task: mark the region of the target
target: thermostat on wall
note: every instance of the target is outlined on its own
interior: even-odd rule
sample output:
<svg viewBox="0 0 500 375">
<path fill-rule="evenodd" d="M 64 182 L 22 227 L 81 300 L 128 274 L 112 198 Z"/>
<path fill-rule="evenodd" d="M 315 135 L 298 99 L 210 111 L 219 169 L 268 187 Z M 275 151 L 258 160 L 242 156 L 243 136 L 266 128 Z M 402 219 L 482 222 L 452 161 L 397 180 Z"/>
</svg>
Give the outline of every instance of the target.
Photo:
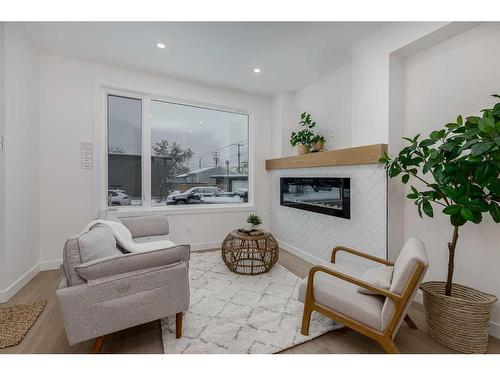
<svg viewBox="0 0 500 375">
<path fill-rule="evenodd" d="M 92 143 L 82 142 L 81 145 L 81 168 L 84 169 L 92 169 L 93 165 L 93 147 Z"/>
</svg>

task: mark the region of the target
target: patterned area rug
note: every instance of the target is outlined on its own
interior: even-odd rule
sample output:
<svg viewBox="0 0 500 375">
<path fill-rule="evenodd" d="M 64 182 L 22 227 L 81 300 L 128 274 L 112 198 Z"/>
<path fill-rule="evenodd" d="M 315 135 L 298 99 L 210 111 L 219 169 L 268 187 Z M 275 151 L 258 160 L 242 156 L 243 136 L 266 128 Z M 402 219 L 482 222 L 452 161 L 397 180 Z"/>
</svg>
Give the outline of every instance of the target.
<svg viewBox="0 0 500 375">
<path fill-rule="evenodd" d="M 46 301 L 41 302 L 35 302 L 27 304 L 19 304 L 10 306 L 0 307 L 0 349 L 19 344 L 31 327 L 35 322 L 45 307 Z"/>
<path fill-rule="evenodd" d="M 275 353 L 310 340 L 332 330 L 340 328 L 340 325 L 325 317 L 314 312 L 312 316 L 309 336 L 300 335 L 303 305 L 296 299 L 301 279 L 277 263 L 269 273 L 253 276 L 236 275 L 227 269 L 219 252 L 192 253 L 189 272 L 190 276 L 191 302 L 189 311 L 185 314 L 183 324 L 183 336 L 179 339 L 175 339 L 175 317 L 162 320 L 162 335 L 165 354 L 194 353 L 200 354 L 215 353 L 246 354 L 244 353 Z"/>
</svg>

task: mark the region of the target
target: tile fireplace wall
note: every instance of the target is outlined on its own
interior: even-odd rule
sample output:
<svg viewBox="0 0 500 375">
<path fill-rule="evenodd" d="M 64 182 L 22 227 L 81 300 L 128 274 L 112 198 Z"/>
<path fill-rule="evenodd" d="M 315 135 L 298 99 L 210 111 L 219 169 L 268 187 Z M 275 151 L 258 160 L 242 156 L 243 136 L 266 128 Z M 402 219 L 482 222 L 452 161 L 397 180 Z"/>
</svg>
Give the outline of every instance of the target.
<svg viewBox="0 0 500 375">
<path fill-rule="evenodd" d="M 270 229 L 282 248 L 313 262 L 319 259 L 329 261 L 332 248 L 337 245 L 342 245 L 360 250 L 379 257 L 386 258 L 387 230 L 387 182 L 383 166 L 375 164 L 362 165 L 304 168 L 273 170 L 269 171 L 270 177 L 271 220 Z M 280 206 L 280 177 L 351 177 L 351 220 L 287 207 Z M 339 262 L 350 265 L 360 270 L 366 268 L 368 263 L 349 256 L 339 254 Z"/>
</svg>

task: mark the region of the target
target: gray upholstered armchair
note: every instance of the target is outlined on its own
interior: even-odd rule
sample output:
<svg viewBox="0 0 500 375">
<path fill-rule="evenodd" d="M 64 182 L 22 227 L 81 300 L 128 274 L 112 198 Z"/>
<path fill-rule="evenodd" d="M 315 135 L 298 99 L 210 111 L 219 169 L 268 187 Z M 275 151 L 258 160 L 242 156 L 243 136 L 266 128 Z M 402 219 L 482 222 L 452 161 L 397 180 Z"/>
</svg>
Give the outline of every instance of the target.
<svg viewBox="0 0 500 375">
<path fill-rule="evenodd" d="M 124 254 L 117 249 L 114 235 L 106 227 L 97 227 L 67 240 L 64 249 L 64 277 L 56 293 L 62 313 L 66 332 L 70 345 L 95 338 L 93 352 L 100 352 L 105 335 L 134 326 L 170 316 L 176 315 L 176 336 L 180 338 L 182 329 L 182 316 L 189 306 L 188 262 L 190 255 L 190 245 L 180 245 L 164 249 L 134 253 Z M 155 236 L 165 237 L 168 233 L 168 224 L 165 217 L 155 216 L 142 219 L 135 217 L 129 230 L 142 233 L 143 242 L 154 240 Z"/>
</svg>

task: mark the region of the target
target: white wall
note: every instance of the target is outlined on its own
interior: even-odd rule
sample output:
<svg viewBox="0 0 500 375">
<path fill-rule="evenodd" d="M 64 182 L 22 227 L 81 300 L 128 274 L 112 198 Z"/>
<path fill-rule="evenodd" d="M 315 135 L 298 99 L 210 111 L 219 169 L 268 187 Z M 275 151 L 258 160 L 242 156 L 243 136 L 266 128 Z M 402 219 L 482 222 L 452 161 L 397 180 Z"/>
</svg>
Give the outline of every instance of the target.
<svg viewBox="0 0 500 375">
<path fill-rule="evenodd" d="M 246 109 L 252 111 L 254 116 L 255 152 L 255 186 L 254 190 L 256 211 L 263 216 L 265 226 L 269 225 L 267 177 L 264 168 L 264 161 L 270 156 L 271 128 L 271 110 L 268 98 L 237 93 L 146 74 L 45 54 L 41 54 L 39 94 L 40 122 L 40 236 L 42 262 L 56 263 L 61 258 L 64 241 L 67 237 L 78 233 L 89 220 L 96 216 L 94 207 L 98 192 L 94 191 L 94 171 L 80 169 L 80 142 L 92 142 L 95 117 L 94 98 L 95 89 L 98 84 L 105 84 L 113 87 L 152 93 L 172 98 L 221 106 Z M 248 212 L 234 212 L 174 215 L 170 217 L 173 241 L 191 243 L 195 248 L 216 247 L 229 231 L 244 223 Z M 192 228 L 192 234 L 185 233 L 188 226 Z"/>
<path fill-rule="evenodd" d="M 294 93 L 284 92 L 274 95 L 271 102 L 272 114 L 272 130 L 271 139 L 272 143 L 271 152 L 271 157 L 276 158 L 294 154 L 294 149 L 289 142 L 291 129 L 297 122 L 295 116 L 296 106 Z"/>
<path fill-rule="evenodd" d="M 351 146 L 357 146 L 378 143 L 388 143 L 389 139 L 389 84 L 390 54 L 399 49 L 444 27 L 448 23 L 438 22 L 409 22 L 407 23 L 394 23 L 376 33 L 376 34 L 360 43 L 353 48 L 352 55 L 352 124 Z"/>
<path fill-rule="evenodd" d="M 4 177 L 5 197 L 4 218 L 5 222 L 3 268 L 2 272 L 4 276 L 3 285 L 0 289 L 6 289 L 29 271 L 38 265 L 39 254 L 38 193 L 39 184 L 38 173 L 38 52 L 23 32 L 19 24 L 11 23 L 5 23 L 5 29 L 4 40 L 5 56 L 3 72 L 4 76 L 5 144 L 5 173 Z"/>
<path fill-rule="evenodd" d="M 481 26 L 440 44 L 409 57 L 405 62 L 404 135 L 412 136 L 418 133 L 427 134 L 431 131 L 440 128 L 447 123 L 455 120 L 458 114 L 469 115 L 477 115 L 482 108 L 487 107 L 497 102 L 488 95 L 500 92 L 500 70 L 498 64 L 500 60 L 500 23 L 492 23 Z M 486 215 L 480 225 L 468 223 L 460 229 L 460 235 L 456 251 L 455 282 L 473 287 L 500 297 L 500 236 L 499 225 L 494 223 L 491 218 Z M 435 218 L 419 218 L 412 201 L 405 200 L 404 217 L 404 238 L 418 237 L 424 240 L 428 251 L 430 267 L 425 280 L 444 280 L 447 266 L 447 252 L 446 243 L 450 240 L 452 231 L 448 216 L 436 213 Z M 500 332 L 500 304 L 496 303 L 492 316 L 493 328 L 498 336 Z"/>
<path fill-rule="evenodd" d="M 289 135 L 292 130 L 297 129 L 300 118 L 300 113 L 305 111 L 311 114 L 312 117 L 317 123 L 315 130 L 321 134 L 326 138 L 325 149 L 333 149 L 350 147 L 351 141 L 351 64 L 346 64 L 328 75 L 304 87 L 296 93 L 296 109 L 295 122 L 290 124 Z M 334 136 L 330 137 L 332 131 Z"/>
<path fill-rule="evenodd" d="M 294 93 L 279 93 L 272 98 L 272 110 L 273 138 L 272 157 L 296 156 L 297 150 L 289 144 L 292 131 L 300 130 L 299 122 L 301 113 L 306 112 L 310 113 L 313 119 L 317 124 L 314 130 L 323 135 L 326 140 L 325 149 L 332 149 L 349 147 L 351 143 L 351 64 L 346 64 L 328 75 L 306 86 Z M 335 135 L 330 137 L 331 131 Z"/>
</svg>

